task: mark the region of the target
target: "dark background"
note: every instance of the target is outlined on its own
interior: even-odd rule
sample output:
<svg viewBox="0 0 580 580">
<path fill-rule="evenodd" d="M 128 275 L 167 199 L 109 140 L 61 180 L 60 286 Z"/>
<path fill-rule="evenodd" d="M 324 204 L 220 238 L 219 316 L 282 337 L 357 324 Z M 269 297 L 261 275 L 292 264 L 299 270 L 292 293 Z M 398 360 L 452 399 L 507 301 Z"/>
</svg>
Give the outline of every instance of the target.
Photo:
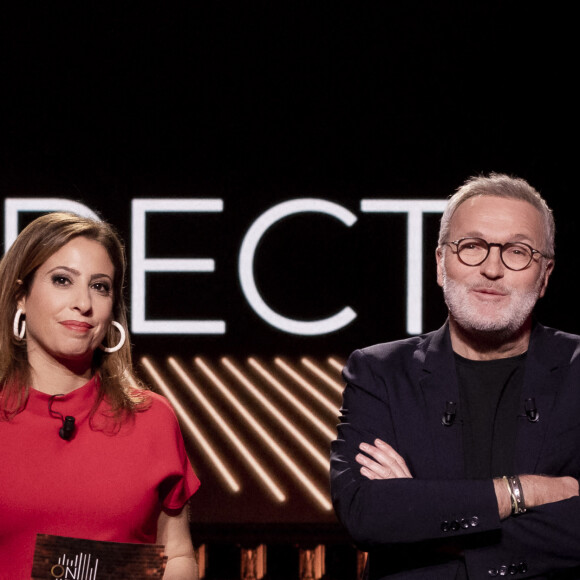
<svg viewBox="0 0 580 580">
<path fill-rule="evenodd" d="M 21 3 L 4 13 L 0 190 L 3 196 L 56 196 L 80 200 L 100 212 L 128 238 L 130 201 L 134 197 L 219 197 L 225 199 L 225 212 L 194 224 L 211 230 L 194 249 L 216 258 L 218 269 L 210 287 L 199 286 L 198 303 L 210 291 L 230 306 L 229 325 L 238 336 L 248 327 L 259 351 L 278 339 L 281 348 L 328 349 L 330 343 L 273 335 L 240 298 L 236 272 L 236 258 L 242 236 L 255 218 L 276 202 L 299 197 L 319 197 L 336 201 L 356 212 L 361 197 L 445 198 L 469 175 L 493 170 L 521 175 L 542 191 L 555 210 L 558 226 L 559 261 L 549 294 L 561 295 L 546 314 L 546 322 L 578 331 L 570 285 L 564 283 L 574 262 L 574 219 L 568 210 L 576 198 L 572 175 L 577 155 L 575 66 L 577 51 L 572 15 L 556 9 L 510 2 L 461 3 L 375 2 L 217 2 L 148 5 L 139 2 L 59 4 Z M 318 301 L 334 312 L 347 303 L 361 314 L 349 332 L 329 339 L 333 348 L 343 350 L 404 334 L 400 315 L 402 272 L 387 248 L 404 241 L 404 221 L 399 226 L 403 237 L 386 231 L 384 218 L 366 216 L 351 233 L 342 226 L 290 228 L 286 236 L 294 243 L 262 250 L 265 266 L 281 257 L 285 266 L 272 275 L 257 274 L 274 305 L 296 315 L 321 314 Z M 425 307 L 425 328 L 440 324 L 444 312 L 437 294 Z M 313 276 L 315 293 L 296 278 Z M 237 349 L 227 339 L 215 348 Z M 213 348 L 214 340 L 201 341 L 200 348 Z M 178 237 L 176 247 L 189 245 Z"/>
<path fill-rule="evenodd" d="M 170 276 L 151 283 L 151 318 L 224 318 L 229 328 L 225 336 L 133 336 L 136 355 L 156 353 L 259 355 L 302 354 L 346 356 L 353 348 L 405 336 L 405 217 L 362 214 L 359 208 L 361 198 L 446 198 L 469 176 L 496 170 L 524 177 L 542 192 L 554 210 L 557 224 L 557 263 L 547 295 L 537 309 L 543 323 L 580 333 L 574 276 L 578 259 L 576 230 L 577 40 L 574 15 L 554 6 L 507 2 L 205 2 L 177 3 L 19 3 L 3 13 L 0 149 L 0 197 L 64 197 L 87 204 L 118 228 L 130 247 L 131 199 L 147 197 L 224 198 L 223 214 L 155 217 L 149 249 L 153 257 L 214 257 L 217 271 L 210 275 Z M 324 216 L 306 216 L 278 223 L 258 252 L 257 282 L 273 307 L 286 315 L 305 318 L 327 316 L 348 304 L 360 315 L 347 329 L 321 337 L 298 337 L 282 333 L 265 324 L 244 301 L 237 277 L 237 254 L 244 234 L 257 217 L 276 203 L 300 197 L 318 197 L 340 203 L 359 217 L 352 229 Z M 434 252 L 439 216 L 425 221 L 424 329 L 434 329 L 445 320 L 445 311 L 435 279 Z"/>
</svg>

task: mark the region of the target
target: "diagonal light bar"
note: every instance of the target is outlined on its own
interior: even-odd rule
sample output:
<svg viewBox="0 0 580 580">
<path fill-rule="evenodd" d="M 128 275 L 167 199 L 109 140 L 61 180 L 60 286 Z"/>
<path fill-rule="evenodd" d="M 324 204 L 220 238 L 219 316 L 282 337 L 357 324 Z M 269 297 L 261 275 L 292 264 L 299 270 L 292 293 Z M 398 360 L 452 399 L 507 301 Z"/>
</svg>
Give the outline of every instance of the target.
<svg viewBox="0 0 580 580">
<path fill-rule="evenodd" d="M 297 479 L 325 510 L 330 511 L 333 507 L 325 494 L 316 488 L 299 467 L 270 435 L 228 389 L 218 377 L 199 356 L 194 359 L 196 364 L 250 425 L 276 454 L 279 459 L 286 465 Z"/>
<path fill-rule="evenodd" d="M 328 360 L 329 364 L 334 367 L 334 368 L 340 372 L 342 372 L 343 368 L 344 368 L 344 364 L 332 357 L 329 357 Z"/>
<path fill-rule="evenodd" d="M 261 403 L 263 407 L 283 425 L 292 435 L 312 456 L 322 467 L 328 474 L 329 466 L 329 458 L 318 451 L 312 444 L 257 388 L 227 357 L 222 357 L 221 362 L 256 399 Z"/>
<path fill-rule="evenodd" d="M 241 441 L 216 410 L 209 402 L 192 380 L 172 356 L 167 360 L 170 365 L 178 374 L 183 381 L 208 412 L 212 418 L 241 454 L 277 500 L 281 503 L 285 501 L 286 497 L 279 487 L 273 480 Z"/>
<path fill-rule="evenodd" d="M 283 360 L 279 356 L 274 359 L 277 365 L 306 390 L 308 391 L 310 395 L 316 399 L 331 412 L 337 418 L 339 411 L 337 405 L 332 402 L 318 391 L 315 387 L 306 380 Z"/>
<path fill-rule="evenodd" d="M 266 381 L 271 385 L 304 416 L 321 432 L 331 441 L 336 437 L 336 433 L 330 428 L 313 413 L 293 394 L 285 387 L 255 359 L 251 357 L 247 361 L 255 370 L 259 372 Z"/>
<path fill-rule="evenodd" d="M 189 415 L 164 381 L 147 357 L 143 357 L 141 361 L 144 366 L 157 385 L 159 389 L 170 402 L 181 420 L 191 434 L 196 444 L 204 450 L 210 461 L 225 481 L 226 485 L 234 492 L 239 492 L 241 488 L 238 482 L 230 473 L 231 470 L 227 468 L 214 451 L 208 441 L 203 435 L 192 420 Z"/>
<path fill-rule="evenodd" d="M 344 385 L 336 381 L 325 372 L 318 366 L 306 357 L 302 357 L 301 362 L 305 366 L 320 378 L 324 382 L 328 385 L 339 394 L 342 394 L 344 387 Z"/>
</svg>

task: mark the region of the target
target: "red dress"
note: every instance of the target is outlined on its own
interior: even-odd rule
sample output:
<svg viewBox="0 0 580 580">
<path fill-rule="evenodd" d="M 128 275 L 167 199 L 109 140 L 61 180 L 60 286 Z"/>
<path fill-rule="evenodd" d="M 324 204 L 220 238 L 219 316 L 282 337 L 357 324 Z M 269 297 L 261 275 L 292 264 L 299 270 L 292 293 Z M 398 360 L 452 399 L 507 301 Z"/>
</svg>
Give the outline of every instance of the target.
<svg viewBox="0 0 580 580">
<path fill-rule="evenodd" d="M 0 577 L 15 580 L 30 578 L 36 533 L 42 533 L 107 541 L 155 543 L 157 522 L 161 509 L 181 509 L 200 485 L 188 460 L 176 416 L 166 399 L 151 392 L 151 406 L 124 424 L 117 433 L 96 430 L 89 427 L 89 413 L 98 391 L 98 378 L 94 378 L 84 386 L 62 397 L 53 398 L 52 409 L 63 415 L 72 415 L 76 418 L 74 436 L 67 442 L 58 435 L 63 422 L 49 413 L 51 396 L 32 389 L 25 409 L 10 422 L 0 421 Z M 103 402 L 95 419 L 100 422 L 109 406 Z"/>
</svg>

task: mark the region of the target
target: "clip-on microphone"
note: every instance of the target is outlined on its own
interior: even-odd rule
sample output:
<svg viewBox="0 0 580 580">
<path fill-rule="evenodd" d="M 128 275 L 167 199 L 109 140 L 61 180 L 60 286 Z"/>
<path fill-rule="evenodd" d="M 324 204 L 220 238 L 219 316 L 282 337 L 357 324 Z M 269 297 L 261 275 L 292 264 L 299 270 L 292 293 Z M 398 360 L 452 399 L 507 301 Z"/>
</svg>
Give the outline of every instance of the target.
<svg viewBox="0 0 580 580">
<path fill-rule="evenodd" d="M 536 406 L 534 398 L 530 398 L 525 400 L 525 412 L 527 417 L 529 421 L 534 423 L 539 421 L 539 412 Z"/>
<path fill-rule="evenodd" d="M 450 426 L 454 423 L 456 412 L 456 403 L 450 401 L 446 402 L 445 410 L 442 416 L 442 424 L 445 426 Z"/>
<path fill-rule="evenodd" d="M 59 431 L 59 435 L 62 439 L 66 440 L 70 439 L 74 431 L 75 427 L 75 418 L 72 416 L 67 416 L 64 418 L 63 425 Z"/>
<path fill-rule="evenodd" d="M 71 416 L 67 416 L 63 417 L 61 413 L 52 409 L 52 404 L 55 397 L 61 397 L 65 395 L 61 394 L 58 394 L 51 397 L 49 401 L 49 412 L 51 416 L 56 417 L 61 419 L 63 424 L 59 431 L 59 436 L 63 439 L 68 441 L 72 436 L 74 432 L 75 426 L 75 417 Z"/>
</svg>

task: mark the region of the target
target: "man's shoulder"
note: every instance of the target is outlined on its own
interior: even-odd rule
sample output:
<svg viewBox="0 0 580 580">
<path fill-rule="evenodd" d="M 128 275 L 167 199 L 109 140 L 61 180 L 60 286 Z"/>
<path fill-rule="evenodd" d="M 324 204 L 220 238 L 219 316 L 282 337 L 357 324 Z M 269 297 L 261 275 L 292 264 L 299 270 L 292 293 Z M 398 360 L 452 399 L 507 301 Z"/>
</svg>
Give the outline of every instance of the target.
<svg viewBox="0 0 580 580">
<path fill-rule="evenodd" d="M 533 337 L 537 335 L 542 337 L 542 335 L 546 338 L 554 339 L 576 344 L 580 343 L 580 335 L 564 331 L 537 323 L 534 328 Z"/>
<path fill-rule="evenodd" d="M 580 335 L 571 333 L 554 328 L 545 326 L 537 323 L 534 327 L 530 341 L 530 350 L 537 352 L 547 353 L 558 358 L 575 359 L 580 357 Z"/>
<path fill-rule="evenodd" d="M 362 348 L 354 352 L 352 356 L 356 354 L 369 358 L 379 360 L 383 360 L 395 358 L 402 358 L 411 357 L 418 352 L 426 352 L 432 342 L 442 340 L 446 332 L 446 328 L 444 325 L 441 329 L 420 335 L 410 337 L 403 339 L 376 344 Z"/>
<path fill-rule="evenodd" d="M 370 384 L 379 376 L 383 382 L 388 377 L 404 376 L 412 380 L 416 379 L 424 366 L 428 351 L 438 352 L 448 336 L 446 325 L 443 328 L 433 332 L 394 341 L 381 343 L 356 350 L 350 354 L 343 372 L 343 377 L 347 383 Z"/>
</svg>

